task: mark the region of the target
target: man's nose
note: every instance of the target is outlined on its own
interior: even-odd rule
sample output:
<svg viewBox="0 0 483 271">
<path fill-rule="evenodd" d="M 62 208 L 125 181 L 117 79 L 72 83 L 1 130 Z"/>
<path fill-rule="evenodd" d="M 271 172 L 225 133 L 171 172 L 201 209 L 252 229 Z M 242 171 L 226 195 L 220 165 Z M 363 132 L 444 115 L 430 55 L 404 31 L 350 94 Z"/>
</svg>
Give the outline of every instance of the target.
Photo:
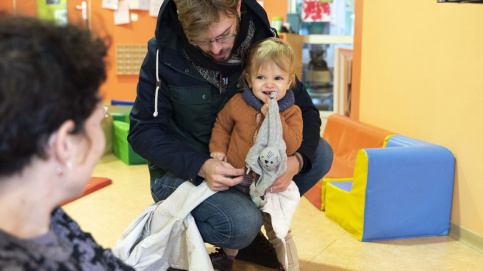
<svg viewBox="0 0 483 271">
<path fill-rule="evenodd" d="M 215 41 L 213 41 L 210 46 L 211 46 L 211 50 L 213 54 L 219 54 L 220 52 L 223 48 L 222 44 Z"/>
</svg>

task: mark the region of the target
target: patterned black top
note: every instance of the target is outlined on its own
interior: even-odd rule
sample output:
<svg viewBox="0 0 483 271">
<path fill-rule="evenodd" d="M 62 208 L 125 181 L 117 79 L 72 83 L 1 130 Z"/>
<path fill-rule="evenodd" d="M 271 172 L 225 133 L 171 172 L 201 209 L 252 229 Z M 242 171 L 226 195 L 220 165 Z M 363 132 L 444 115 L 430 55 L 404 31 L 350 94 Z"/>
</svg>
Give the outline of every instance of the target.
<svg viewBox="0 0 483 271">
<path fill-rule="evenodd" d="M 21 239 L 4 232 L 0 230 L 0 270 L 13 270 L 17 271 L 28 270 L 64 270 L 68 271 L 75 270 L 95 271 L 100 270 L 135 270 L 124 264 L 112 254 L 111 250 L 103 248 L 97 244 L 90 234 L 82 231 L 77 223 L 70 218 L 61 208 L 57 208 L 51 213 L 50 232 L 42 236 L 31 239 Z"/>
</svg>

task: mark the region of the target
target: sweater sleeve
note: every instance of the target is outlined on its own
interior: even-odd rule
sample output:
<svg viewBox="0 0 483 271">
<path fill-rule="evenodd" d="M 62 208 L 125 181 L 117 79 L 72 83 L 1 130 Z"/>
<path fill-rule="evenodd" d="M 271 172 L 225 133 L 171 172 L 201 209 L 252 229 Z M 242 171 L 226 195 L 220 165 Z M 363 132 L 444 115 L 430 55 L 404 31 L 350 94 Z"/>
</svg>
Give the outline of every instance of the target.
<svg viewBox="0 0 483 271">
<path fill-rule="evenodd" d="M 221 152 L 225 154 L 227 153 L 228 146 L 233 129 L 234 125 L 234 120 L 232 116 L 233 112 L 233 104 L 236 96 L 231 99 L 228 102 L 224 107 L 219 113 L 214 124 L 210 141 L 209 146 L 210 153 L 215 152 Z"/>
</svg>

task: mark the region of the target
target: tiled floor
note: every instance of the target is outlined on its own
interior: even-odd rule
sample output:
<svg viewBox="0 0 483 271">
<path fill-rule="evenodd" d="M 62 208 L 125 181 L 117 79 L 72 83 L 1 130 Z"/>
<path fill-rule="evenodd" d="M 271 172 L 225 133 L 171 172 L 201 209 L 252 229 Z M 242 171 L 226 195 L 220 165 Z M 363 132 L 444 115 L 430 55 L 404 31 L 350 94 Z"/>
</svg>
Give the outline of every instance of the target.
<svg viewBox="0 0 483 271">
<path fill-rule="evenodd" d="M 303 197 L 292 221 L 292 231 L 298 250 L 302 271 L 338 270 L 483 270 L 483 254 L 472 249 L 448 236 L 431 237 L 377 242 L 359 242 L 337 225 L 326 218 L 325 213 L 318 210 L 307 200 Z M 93 175 L 94 176 L 111 178 L 114 182 L 106 187 L 64 206 L 65 210 L 77 221 L 85 231 L 91 232 L 97 241 L 105 247 L 112 248 L 121 234 L 139 213 L 153 202 L 149 190 L 149 177 L 147 165 L 133 166 L 127 166 L 112 155 L 108 155 L 102 158 Z M 261 271 L 273 270 L 241 261 L 236 261 L 233 270 Z M 207 248 L 211 251 L 212 247 Z"/>
</svg>

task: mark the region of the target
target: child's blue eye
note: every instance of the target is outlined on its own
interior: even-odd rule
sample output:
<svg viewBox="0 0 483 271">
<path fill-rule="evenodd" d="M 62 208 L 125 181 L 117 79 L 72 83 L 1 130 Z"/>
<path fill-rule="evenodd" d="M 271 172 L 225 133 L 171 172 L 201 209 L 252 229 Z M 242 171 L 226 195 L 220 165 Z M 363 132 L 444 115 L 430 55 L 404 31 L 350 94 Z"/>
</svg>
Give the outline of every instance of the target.
<svg viewBox="0 0 483 271">
<path fill-rule="evenodd" d="M 262 76 L 258 76 L 255 78 L 260 79 L 264 79 L 264 77 Z"/>
<path fill-rule="evenodd" d="M 275 80 L 283 80 L 283 77 L 275 77 Z"/>
</svg>

